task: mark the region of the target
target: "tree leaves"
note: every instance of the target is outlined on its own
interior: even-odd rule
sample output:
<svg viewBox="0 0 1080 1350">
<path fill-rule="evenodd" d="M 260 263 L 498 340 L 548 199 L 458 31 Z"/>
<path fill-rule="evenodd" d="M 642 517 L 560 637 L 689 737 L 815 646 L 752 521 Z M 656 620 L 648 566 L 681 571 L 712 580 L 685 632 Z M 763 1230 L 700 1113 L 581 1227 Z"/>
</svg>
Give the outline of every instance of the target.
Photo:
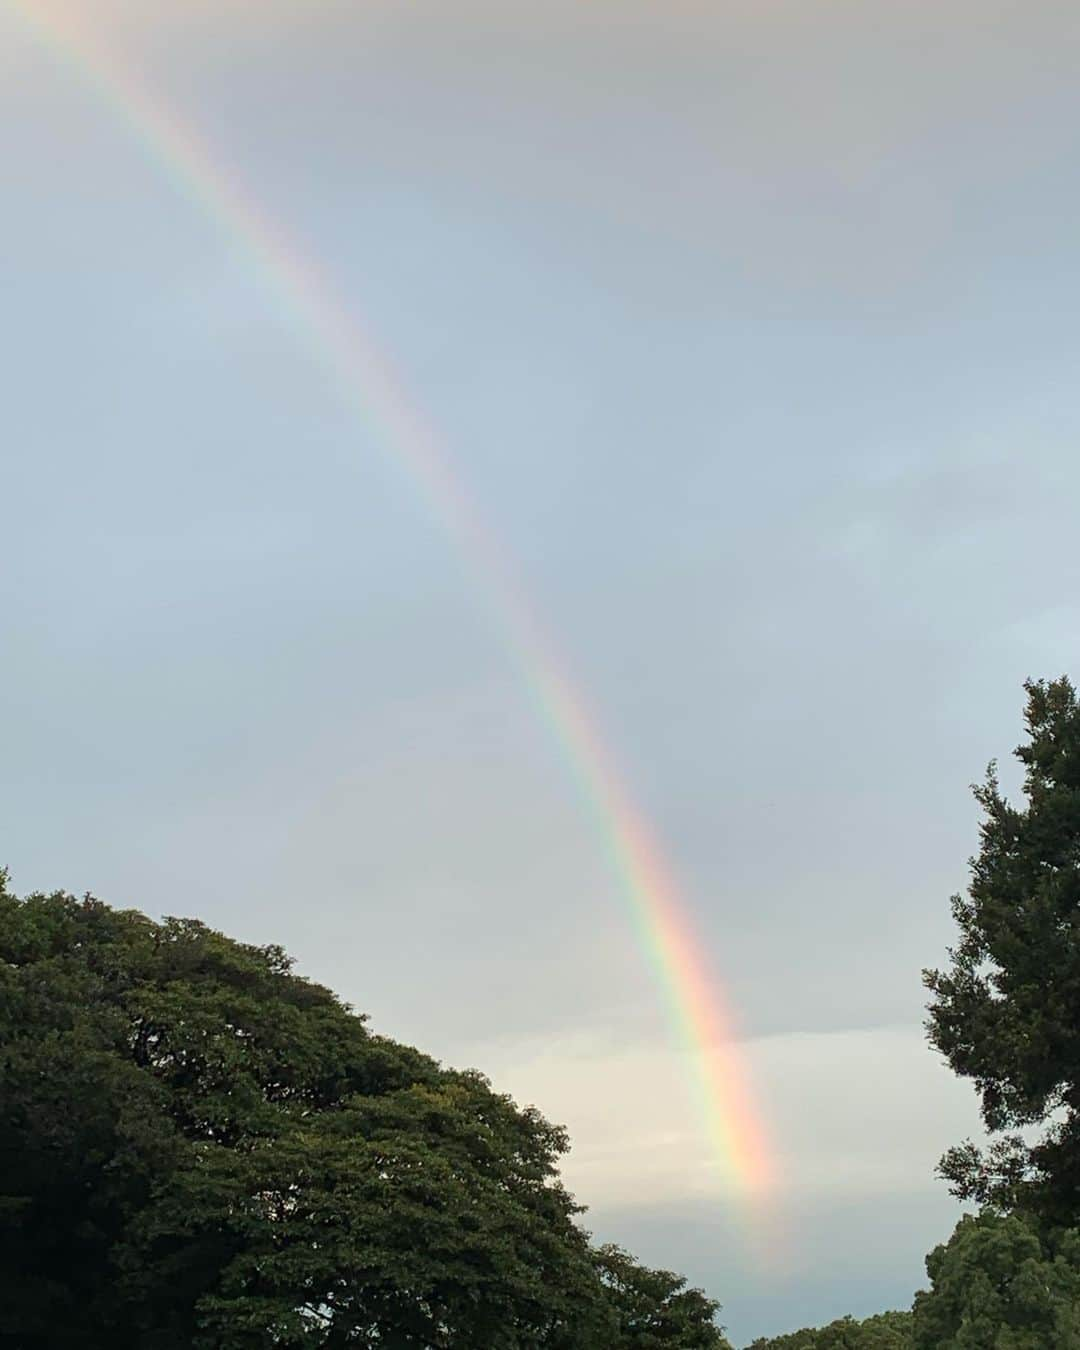
<svg viewBox="0 0 1080 1350">
<path fill-rule="evenodd" d="M 1046 1237 L 1020 1216 L 990 1213 L 962 1218 L 949 1242 L 935 1249 L 926 1260 L 932 1288 L 915 1296 L 913 1350 L 1058 1350 L 1080 1350 L 1080 1232 L 1069 1230 Z"/>
<path fill-rule="evenodd" d="M 148 918 L 63 894 L 15 899 L 0 879 L 0 1262 L 6 1285 L 0 1344 L 28 1350 L 73 1346 L 139 1350 L 328 1350 L 332 1347 L 641 1350 L 664 1346 L 723 1350 L 713 1303 L 672 1274 L 647 1270 L 614 1248 L 592 1249 L 557 1171 L 567 1136 L 532 1107 L 522 1111 L 478 1074 L 448 1071 L 417 1051 L 377 1036 L 328 990 L 298 977 L 282 949 L 239 944 L 193 920 Z"/>
<path fill-rule="evenodd" d="M 842 1318 L 820 1329 L 805 1329 L 775 1338 L 756 1340 L 748 1350 L 912 1350 L 912 1318 L 909 1312 L 890 1312 L 877 1315 L 860 1322 L 850 1317 Z"/>
<path fill-rule="evenodd" d="M 998 1134 L 1039 1123 L 1046 1126 L 1042 1139 L 1030 1148 L 1014 1132 L 986 1154 L 969 1145 L 950 1151 L 941 1167 L 958 1196 L 1006 1206 L 1024 1204 L 1057 1224 L 1080 1220 L 1080 711 L 1072 683 L 1064 679 L 1027 683 L 1026 740 L 1015 753 L 1025 768 L 1025 807 L 1015 809 L 1003 797 L 993 764 L 975 795 L 983 810 L 980 852 L 972 862 L 968 896 L 952 902 L 960 936 L 947 971 L 926 971 L 923 978 L 932 995 L 928 1028 L 930 1039 L 956 1072 L 975 1081 L 987 1129 Z"/>
</svg>

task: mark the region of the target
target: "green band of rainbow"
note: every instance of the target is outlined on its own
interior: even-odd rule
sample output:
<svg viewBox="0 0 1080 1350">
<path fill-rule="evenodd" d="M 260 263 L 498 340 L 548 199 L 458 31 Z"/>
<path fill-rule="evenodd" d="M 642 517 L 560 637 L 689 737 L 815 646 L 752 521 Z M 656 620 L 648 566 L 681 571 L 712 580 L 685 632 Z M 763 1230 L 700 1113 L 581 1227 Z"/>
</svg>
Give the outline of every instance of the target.
<svg viewBox="0 0 1080 1350">
<path fill-rule="evenodd" d="M 374 342 L 336 300 L 319 273 L 226 174 L 189 126 L 185 125 L 67 11 L 38 0 L 8 0 L 14 14 L 122 117 L 150 160 L 161 168 L 175 188 L 239 242 L 265 285 L 309 342 L 348 400 L 376 428 L 383 445 L 403 464 L 481 584 L 542 718 L 560 746 L 618 873 L 629 917 L 663 999 L 677 1042 L 694 1062 L 693 1090 L 725 1181 L 744 1194 L 768 1190 L 774 1179 L 773 1159 L 717 983 L 708 976 L 688 913 L 650 828 L 632 802 L 601 741 L 593 721 L 523 593 L 497 537 L 478 514 L 440 446 Z"/>
</svg>

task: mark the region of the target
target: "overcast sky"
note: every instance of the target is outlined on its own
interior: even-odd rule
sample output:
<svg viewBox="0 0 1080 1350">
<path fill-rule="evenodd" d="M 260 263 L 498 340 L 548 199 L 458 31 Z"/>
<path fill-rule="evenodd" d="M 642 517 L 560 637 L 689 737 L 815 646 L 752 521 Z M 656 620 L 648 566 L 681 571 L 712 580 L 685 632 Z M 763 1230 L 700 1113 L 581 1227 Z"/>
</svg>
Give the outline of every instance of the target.
<svg viewBox="0 0 1080 1350">
<path fill-rule="evenodd" d="M 1076 360 L 1080 10 L 1068 0 L 714 0 L 363 0 L 68 0 L 115 54 L 207 141 L 231 177 L 331 275 L 339 300 L 377 335 L 483 512 L 502 536 L 682 883 L 710 967 L 726 990 L 785 1180 L 768 1220 L 777 1250 L 761 1257 L 758 1215 L 716 1185 L 682 1061 L 603 844 L 474 580 L 413 484 L 351 409 L 237 245 L 142 150 L 129 124 L 0 3 L 0 294 L 3 298 L 2 845 L 17 891 L 63 887 L 155 913 L 193 914 L 247 941 L 280 941 L 384 1031 L 469 1066 L 571 1127 L 567 1176 L 597 1233 L 689 1275 L 722 1301 L 735 1340 L 907 1302 L 958 1212 L 931 1173 L 938 1155 L 977 1124 L 973 1100 L 922 1044 L 920 968 L 945 962 L 949 903 L 978 840 L 968 784 L 1019 741 L 1023 678 L 1080 670 Z"/>
</svg>

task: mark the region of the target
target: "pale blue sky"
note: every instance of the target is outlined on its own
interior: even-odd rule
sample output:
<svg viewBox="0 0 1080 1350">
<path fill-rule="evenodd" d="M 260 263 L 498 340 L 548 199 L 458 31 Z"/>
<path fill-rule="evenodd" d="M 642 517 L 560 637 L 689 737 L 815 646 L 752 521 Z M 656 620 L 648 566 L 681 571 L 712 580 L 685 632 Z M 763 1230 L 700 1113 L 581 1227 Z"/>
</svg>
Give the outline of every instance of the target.
<svg viewBox="0 0 1080 1350">
<path fill-rule="evenodd" d="M 1080 14 L 1071 3 L 550 3 L 189 4 L 71 0 L 333 276 L 343 302 L 379 336 L 481 507 L 504 537 L 670 857 L 747 1037 L 747 1055 L 789 1176 L 787 1266 L 761 1270 L 729 1204 L 694 1172 L 703 1148 L 658 1002 L 599 841 L 470 576 L 406 475 L 349 410 L 238 248 L 147 160 L 122 120 L 0 11 L 0 174 L 3 401 L 3 852 L 18 888 L 89 888 L 114 903 L 199 916 L 244 938 L 281 941 L 385 1030 L 492 1076 L 569 1124 L 577 1146 L 567 1172 L 599 1231 L 689 1273 L 723 1301 L 736 1339 L 906 1301 L 954 1215 L 931 1167 L 974 1119 L 971 1101 L 921 1048 L 919 967 L 943 960 L 949 897 L 977 840 L 967 784 L 1019 740 L 1020 681 L 1080 666 L 1076 356 Z"/>
</svg>

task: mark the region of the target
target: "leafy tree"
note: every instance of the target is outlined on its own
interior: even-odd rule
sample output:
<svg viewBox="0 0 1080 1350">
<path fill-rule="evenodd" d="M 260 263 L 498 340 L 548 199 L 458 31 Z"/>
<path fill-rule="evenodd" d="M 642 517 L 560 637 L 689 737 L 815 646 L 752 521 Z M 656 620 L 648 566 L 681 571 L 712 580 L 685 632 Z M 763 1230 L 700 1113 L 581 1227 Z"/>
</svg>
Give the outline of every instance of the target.
<svg viewBox="0 0 1080 1350">
<path fill-rule="evenodd" d="M 858 1324 L 848 1317 L 825 1328 L 756 1341 L 750 1350 L 1007 1350 L 1080 1350 L 1080 708 L 1072 683 L 1065 679 L 1027 683 L 1026 740 L 1015 753 L 1024 767 L 1024 803 L 1016 808 L 1003 797 L 993 763 L 975 795 L 983 810 L 980 847 L 967 893 L 951 902 L 961 934 L 948 970 L 923 972 L 931 997 L 928 1026 L 930 1040 L 957 1073 L 975 1081 L 986 1125 L 995 1137 L 984 1151 L 969 1141 L 947 1153 L 940 1167 L 956 1195 L 986 1205 L 983 1214 L 962 1219 L 951 1239 L 926 1258 L 932 1288 L 916 1296 L 913 1314 L 887 1314 Z M 1042 1127 L 1034 1143 L 1032 1127 Z"/>
<path fill-rule="evenodd" d="M 615 1341 L 626 1350 L 665 1350 L 669 1347 L 685 1347 L 689 1350 L 731 1350 L 727 1342 L 717 1334 L 714 1320 L 719 1306 L 696 1289 L 687 1289 L 685 1279 L 670 1272 L 646 1269 L 618 1247 L 609 1245 L 598 1249 L 597 1259 L 603 1282 L 615 1311 Z"/>
<path fill-rule="evenodd" d="M 935 1249 L 926 1260 L 932 1288 L 915 1296 L 913 1350 L 1080 1350 L 1080 1231 L 1061 1231 L 1051 1240 L 1042 1239 L 1034 1225 L 1018 1216 L 986 1212 L 978 1217 L 964 1216 L 949 1242 Z"/>
<path fill-rule="evenodd" d="M 1080 710 L 1073 684 L 1067 678 L 1027 683 L 1026 742 L 1014 752 L 1025 768 L 1023 806 L 1012 806 L 1002 794 L 993 764 L 975 794 L 984 812 L 979 855 L 973 861 L 968 895 L 953 897 L 952 908 L 961 935 L 947 971 L 926 971 L 924 978 L 931 992 L 929 1038 L 958 1074 L 972 1079 L 980 1095 L 983 1121 L 998 1138 L 985 1153 L 968 1142 L 947 1153 L 940 1168 L 957 1196 L 1006 1209 L 1019 1206 L 1058 1226 L 1070 1227 L 1080 1221 Z M 1018 1130 L 1042 1125 L 1038 1141 L 1030 1145 Z"/>
<path fill-rule="evenodd" d="M 774 1338 L 759 1338 L 747 1350 L 912 1350 L 911 1331 L 911 1314 L 907 1312 L 888 1312 L 860 1321 L 847 1316 L 819 1329 L 805 1329 Z"/>
<path fill-rule="evenodd" d="M 621 1252 L 592 1248 L 556 1171 L 567 1137 L 533 1109 L 520 1110 L 476 1073 L 452 1073 L 416 1051 L 376 1035 L 328 990 L 296 976 L 281 948 L 244 946 L 190 919 L 161 922 L 60 893 L 14 898 L 0 873 L 0 1347 L 22 1350 L 263 1350 L 331 1350 L 335 1347 L 599 1350 L 726 1346 L 713 1321 L 715 1305 L 668 1274 L 640 1268 Z"/>
</svg>

